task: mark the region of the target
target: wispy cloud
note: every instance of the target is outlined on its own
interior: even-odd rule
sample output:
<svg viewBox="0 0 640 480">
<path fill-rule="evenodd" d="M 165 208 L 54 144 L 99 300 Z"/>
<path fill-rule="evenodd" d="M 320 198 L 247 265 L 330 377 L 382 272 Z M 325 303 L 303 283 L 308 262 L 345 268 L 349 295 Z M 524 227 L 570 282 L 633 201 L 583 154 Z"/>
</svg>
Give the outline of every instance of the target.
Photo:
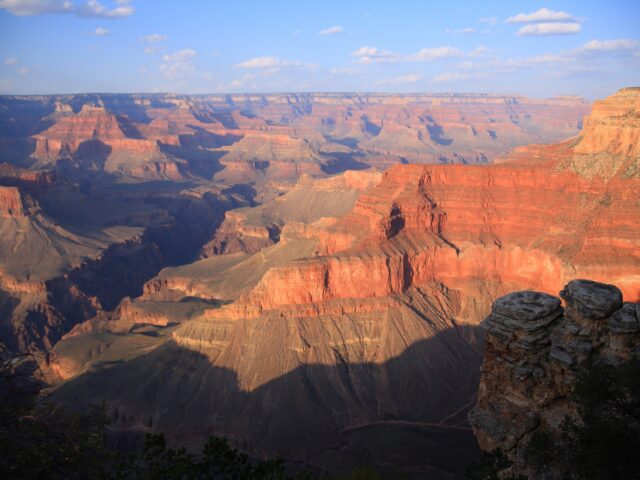
<svg viewBox="0 0 640 480">
<path fill-rule="evenodd" d="M 76 10 L 76 14 L 81 17 L 95 17 L 116 19 L 117 18 L 124 18 L 130 16 L 134 13 L 134 7 L 131 5 L 129 0 L 116 0 L 116 8 L 107 8 L 96 0 L 89 0 L 77 6 Z"/>
<path fill-rule="evenodd" d="M 468 73 L 452 72 L 448 72 L 437 75 L 431 80 L 436 83 L 442 83 L 463 81 L 472 80 L 480 80 L 488 78 L 488 73 Z"/>
<path fill-rule="evenodd" d="M 499 19 L 496 17 L 483 17 L 479 19 L 478 18 L 478 23 L 482 23 L 487 25 L 491 27 L 496 25 L 498 23 Z"/>
<path fill-rule="evenodd" d="M 468 27 L 467 28 L 457 29 L 448 29 L 450 28 L 445 29 L 445 33 L 450 34 L 466 34 L 475 33 L 478 31 L 474 28 Z"/>
<path fill-rule="evenodd" d="M 336 25 L 319 31 L 317 35 L 333 35 L 345 32 L 343 27 L 339 25 Z"/>
<path fill-rule="evenodd" d="M 424 48 L 413 54 L 406 57 L 408 61 L 420 61 L 429 60 L 444 59 L 458 57 L 462 56 L 464 53 L 459 49 L 455 47 L 447 46 L 442 47 L 428 48 Z"/>
<path fill-rule="evenodd" d="M 166 54 L 162 56 L 163 62 L 160 67 L 166 79 L 177 79 L 182 78 L 196 71 L 193 61 L 197 55 L 196 51 L 188 48 L 170 54 Z"/>
<path fill-rule="evenodd" d="M 334 67 L 329 70 L 330 75 L 352 75 L 358 73 L 358 72 L 355 68 L 351 67 Z"/>
<path fill-rule="evenodd" d="M 582 52 L 623 52 L 636 51 L 640 50 L 640 41 L 636 40 L 628 39 L 600 40 L 594 39 L 584 44 L 579 50 Z"/>
<path fill-rule="evenodd" d="M 105 36 L 109 34 L 109 30 L 101 27 L 99 27 L 94 30 L 93 34 L 97 36 Z"/>
<path fill-rule="evenodd" d="M 435 77 L 433 82 L 446 82 L 486 78 L 486 75 L 503 75 L 519 71 L 535 69 L 540 72 L 556 77 L 564 77 L 582 75 L 591 72 L 598 75 L 622 68 L 635 62 L 640 66 L 640 40 L 620 38 L 605 40 L 593 39 L 576 48 L 524 57 L 506 58 L 501 58 L 490 52 L 485 55 L 474 56 L 469 53 L 469 59 L 455 66 L 462 71 L 458 72 L 444 73 Z"/>
<path fill-rule="evenodd" d="M 350 54 L 360 63 L 366 64 L 375 63 L 389 63 L 410 62 L 429 61 L 439 59 L 444 59 L 458 57 L 464 54 L 461 50 L 455 47 L 447 46 L 431 48 L 424 48 L 412 54 L 403 55 L 384 50 L 380 50 L 375 47 L 368 46 L 364 46 Z"/>
<path fill-rule="evenodd" d="M 151 43 L 155 43 L 167 40 L 167 36 L 161 34 L 156 33 L 148 35 L 142 37 L 141 40 L 142 42 Z"/>
<path fill-rule="evenodd" d="M 536 36 L 559 35 L 567 35 L 579 33 L 582 28 L 580 24 L 576 22 L 559 23 L 551 22 L 546 23 L 537 23 L 524 26 L 518 30 L 517 34 L 525 36 Z"/>
<path fill-rule="evenodd" d="M 351 53 L 352 56 L 358 58 L 359 63 L 389 62 L 396 61 L 399 55 L 385 50 L 380 50 L 375 47 L 368 46 L 364 46 L 359 49 Z"/>
<path fill-rule="evenodd" d="M 421 80 L 423 76 L 416 74 L 408 74 L 400 76 L 391 78 L 383 79 L 377 82 L 376 85 L 382 86 L 387 85 L 395 85 L 410 84 L 415 83 Z"/>
<path fill-rule="evenodd" d="M 235 66 L 239 68 L 254 69 L 279 68 L 283 67 L 287 67 L 302 66 L 302 63 L 283 59 L 273 56 L 264 56 L 260 57 L 255 57 L 239 63 Z"/>
<path fill-rule="evenodd" d="M 521 13 L 511 17 L 507 18 L 507 23 L 519 23 L 542 22 L 572 21 L 575 20 L 574 16 L 564 11 L 556 11 L 545 8 L 541 8 L 533 13 Z"/>
<path fill-rule="evenodd" d="M 130 0 L 115 0 L 115 6 L 111 7 L 106 7 L 97 0 L 86 0 L 79 3 L 71 0 L 0 0 L 0 9 L 3 9 L 17 16 L 32 16 L 52 14 L 74 14 L 79 17 L 91 17 L 115 19 L 128 17 L 134 13 L 134 8 L 131 4 Z"/>
<path fill-rule="evenodd" d="M 4 64 L 9 66 L 18 64 L 19 63 L 17 59 L 14 57 L 9 57 L 4 60 Z"/>
</svg>

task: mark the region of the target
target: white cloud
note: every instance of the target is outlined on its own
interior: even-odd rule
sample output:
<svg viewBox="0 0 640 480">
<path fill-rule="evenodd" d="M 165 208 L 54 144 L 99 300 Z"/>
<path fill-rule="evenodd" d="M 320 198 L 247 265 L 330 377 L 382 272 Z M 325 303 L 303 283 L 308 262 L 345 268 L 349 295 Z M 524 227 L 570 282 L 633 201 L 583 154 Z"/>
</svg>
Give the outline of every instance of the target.
<svg viewBox="0 0 640 480">
<path fill-rule="evenodd" d="M 4 64 L 7 65 L 15 65 L 19 63 L 17 59 L 14 57 L 9 57 L 4 60 Z"/>
<path fill-rule="evenodd" d="M 338 75 L 342 74 L 347 75 L 352 75 L 357 73 L 357 69 L 350 67 L 334 67 L 329 70 L 330 75 Z"/>
<path fill-rule="evenodd" d="M 360 62 L 365 63 L 369 63 L 379 61 L 390 61 L 398 57 L 398 55 L 391 52 L 383 50 L 378 50 L 376 47 L 364 46 L 359 49 L 351 53 L 351 55 L 358 58 Z"/>
<path fill-rule="evenodd" d="M 240 78 L 232 80 L 229 84 L 223 84 L 218 86 L 218 90 L 223 90 L 245 88 L 255 89 L 259 88 L 259 83 L 255 82 L 277 75 L 280 71 L 280 67 L 274 67 L 270 68 L 264 68 L 246 73 Z"/>
<path fill-rule="evenodd" d="M 463 56 L 463 52 L 459 49 L 455 47 L 447 46 L 443 47 L 429 48 L 424 48 L 420 50 L 416 53 L 408 56 L 407 59 L 410 61 L 417 61 L 430 60 L 451 58 Z"/>
<path fill-rule="evenodd" d="M 416 83 L 422 79 L 422 76 L 417 74 L 409 74 L 401 76 L 392 78 L 379 80 L 375 85 L 396 85 Z"/>
<path fill-rule="evenodd" d="M 336 25 L 323 30 L 322 30 L 317 33 L 320 35 L 333 35 L 345 32 L 343 27 L 339 25 Z"/>
<path fill-rule="evenodd" d="M 4 9 L 17 16 L 28 16 L 58 13 L 70 13 L 73 9 L 73 4 L 71 1 L 61 0 L 0 0 L 0 9 Z"/>
<path fill-rule="evenodd" d="M 261 57 L 255 57 L 239 63 L 235 66 L 241 68 L 255 69 L 276 68 L 285 67 L 302 66 L 302 63 L 282 59 L 272 56 L 265 56 Z"/>
<path fill-rule="evenodd" d="M 467 28 L 457 29 L 445 29 L 445 33 L 450 34 L 464 34 L 475 33 L 478 31 L 474 28 L 468 27 Z"/>
<path fill-rule="evenodd" d="M 80 17 L 119 18 L 124 18 L 133 14 L 135 8 L 130 4 L 130 0 L 115 0 L 116 7 L 111 8 L 107 7 L 96 0 L 88 0 L 78 3 L 71 0 L 0 0 L 0 9 L 4 9 L 17 16 L 31 16 L 51 14 L 74 14 Z"/>
<path fill-rule="evenodd" d="M 155 33 L 157 34 L 153 34 L 147 35 L 141 38 L 141 41 L 149 43 L 155 43 L 166 40 L 168 36 L 160 34 Z"/>
<path fill-rule="evenodd" d="M 533 36 L 561 35 L 575 34 L 581 32 L 581 26 L 578 22 L 558 23 L 539 23 L 527 25 L 519 29 L 517 33 L 518 35 Z"/>
<path fill-rule="evenodd" d="M 407 55 L 402 55 L 384 50 L 380 50 L 375 47 L 364 46 L 350 54 L 357 58 L 359 63 L 367 64 L 374 63 L 386 63 L 407 62 L 426 61 L 450 58 L 462 56 L 463 52 L 457 48 L 448 46 L 431 48 L 424 48 L 415 53 Z"/>
<path fill-rule="evenodd" d="M 193 58 L 197 55 L 196 51 L 192 49 L 184 49 L 171 54 L 165 54 L 162 59 L 166 62 L 176 62 L 189 60 Z"/>
<path fill-rule="evenodd" d="M 599 52 L 605 51 L 609 52 L 614 51 L 631 51 L 640 49 L 640 41 L 628 39 L 600 40 L 594 39 L 584 44 L 580 49 L 581 51 L 590 52 Z"/>
<path fill-rule="evenodd" d="M 30 68 L 26 67 L 23 66 L 23 67 L 18 68 L 17 72 L 21 75 L 25 75 L 29 73 L 31 70 Z"/>
<path fill-rule="evenodd" d="M 495 26 L 498 22 L 498 18 L 496 17 L 485 17 L 478 19 L 478 23 L 481 23 L 486 24 L 489 26 Z"/>
<path fill-rule="evenodd" d="M 575 20 L 571 14 L 563 11 L 556 11 L 545 8 L 542 8 L 534 12 L 528 14 L 522 13 L 518 14 L 507 19 L 507 23 L 519 23 L 542 22 L 571 21 Z"/>
<path fill-rule="evenodd" d="M 197 55 L 196 51 L 192 49 L 185 49 L 169 54 L 165 54 L 162 58 L 164 63 L 159 67 L 166 79 L 177 79 L 182 78 L 192 73 L 196 70 L 193 60 Z"/>
<path fill-rule="evenodd" d="M 482 45 L 481 45 L 469 52 L 469 57 L 482 57 L 487 56 L 490 52 L 490 50 L 486 47 Z"/>
<path fill-rule="evenodd" d="M 113 8 L 109 8 L 104 6 L 96 0 L 89 0 L 78 6 L 76 10 L 78 16 L 85 17 L 118 18 L 122 18 L 127 17 L 133 14 L 134 9 L 128 0 L 116 0 L 117 7 Z"/>
<path fill-rule="evenodd" d="M 436 83 L 441 83 L 461 81 L 472 80 L 480 80 L 488 78 L 488 75 L 485 73 L 464 73 L 455 72 L 451 73 L 447 73 L 439 74 L 431 80 Z"/>
<path fill-rule="evenodd" d="M 97 36 L 104 36 L 109 34 L 109 30 L 106 29 L 101 27 L 99 27 L 94 30 L 93 34 Z"/>
</svg>

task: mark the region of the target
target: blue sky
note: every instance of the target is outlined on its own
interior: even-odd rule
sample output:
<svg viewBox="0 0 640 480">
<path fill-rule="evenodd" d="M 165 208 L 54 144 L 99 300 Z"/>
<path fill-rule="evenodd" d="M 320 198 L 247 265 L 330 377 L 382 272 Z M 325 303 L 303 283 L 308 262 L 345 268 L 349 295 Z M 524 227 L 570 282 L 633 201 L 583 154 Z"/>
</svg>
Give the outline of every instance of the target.
<svg viewBox="0 0 640 480">
<path fill-rule="evenodd" d="M 622 86 L 640 85 L 640 1 L 472 1 L 313 1 L 97 0 L 0 0 L 0 93 L 13 94 L 99 92 L 165 92 L 194 93 L 326 91 L 440 92 L 444 91 L 517 93 L 538 97 L 575 93 L 591 99 L 607 96 Z"/>
</svg>

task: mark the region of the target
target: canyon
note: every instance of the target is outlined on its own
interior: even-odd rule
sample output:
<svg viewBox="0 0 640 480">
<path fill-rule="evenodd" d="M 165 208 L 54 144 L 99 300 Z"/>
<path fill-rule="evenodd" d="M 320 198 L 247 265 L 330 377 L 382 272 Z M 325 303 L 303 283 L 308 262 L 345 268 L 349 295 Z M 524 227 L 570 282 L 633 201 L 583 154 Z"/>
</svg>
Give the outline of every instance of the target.
<svg viewBox="0 0 640 480">
<path fill-rule="evenodd" d="M 626 301 L 640 302 L 640 206 L 636 193 L 640 184 L 640 88 L 627 88 L 591 106 L 576 96 L 537 101 L 517 96 L 448 94 L 137 95 L 94 95 L 0 98 L 0 139 L 6 164 L 0 165 L 0 308 L 3 342 L 18 351 L 46 351 L 45 369 L 52 399 L 80 408 L 103 400 L 114 431 L 125 437 L 153 431 L 165 431 L 174 442 L 193 446 L 214 432 L 256 456 L 282 455 L 293 465 L 336 471 L 368 461 L 390 476 L 398 472 L 410 478 L 459 478 L 479 452 L 472 426 L 483 449 L 506 440 L 482 432 L 511 414 L 512 405 L 494 407 L 490 399 L 510 372 L 491 367 L 503 353 L 497 326 L 489 329 L 481 378 L 485 336 L 481 327 L 489 325 L 509 291 L 537 290 L 544 301 L 544 327 L 574 320 L 550 297 L 579 277 L 616 285 Z"/>
</svg>

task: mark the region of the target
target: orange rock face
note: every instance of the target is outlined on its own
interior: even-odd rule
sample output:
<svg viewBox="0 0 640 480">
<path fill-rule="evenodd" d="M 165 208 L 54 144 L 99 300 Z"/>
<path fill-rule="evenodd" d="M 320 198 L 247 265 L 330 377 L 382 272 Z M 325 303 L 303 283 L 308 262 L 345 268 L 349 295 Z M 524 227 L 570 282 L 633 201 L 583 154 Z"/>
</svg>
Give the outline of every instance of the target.
<svg viewBox="0 0 640 480">
<path fill-rule="evenodd" d="M 567 144 L 539 148 L 537 158 L 491 166 L 398 165 L 390 168 L 384 175 L 380 184 L 362 194 L 352 210 L 340 220 L 317 233 L 319 256 L 269 270 L 252 292 L 240 300 L 252 308 L 225 307 L 211 314 L 218 318 L 243 316 L 295 305 L 317 304 L 340 299 L 368 299 L 403 293 L 408 287 L 435 281 L 462 292 L 470 285 L 485 284 L 503 293 L 512 288 L 535 288 L 548 292 L 555 292 L 577 275 L 617 284 L 631 301 L 640 300 L 640 210 L 634 193 L 640 184 L 638 180 L 624 175 L 586 178 L 562 166 L 581 152 Z M 625 136 L 614 139 L 617 143 L 613 151 L 628 152 L 637 147 L 636 135 L 638 128 L 632 123 Z M 617 120 L 620 111 L 634 110 L 639 93 L 634 90 L 625 110 L 620 106 L 611 115 Z M 609 128 L 606 120 L 599 120 L 605 125 L 603 134 L 593 125 L 585 135 L 605 136 Z M 611 101 L 618 105 L 628 94 L 624 90 Z M 518 160 L 527 155 L 525 150 L 518 153 Z M 596 112 L 592 117 L 600 118 L 605 114 Z"/>
<path fill-rule="evenodd" d="M 636 157 L 640 155 L 640 88 L 628 88 L 621 90 L 616 94 L 595 103 L 591 113 L 585 120 L 580 141 L 574 149 L 575 153 L 582 154 L 588 154 L 607 153 L 629 157 Z"/>
<path fill-rule="evenodd" d="M 39 207 L 36 201 L 29 195 L 21 192 L 17 187 L 0 186 L 0 217 L 7 218 L 13 218 L 29 216 L 39 212 Z"/>
<path fill-rule="evenodd" d="M 56 394 L 72 403 L 92 400 L 76 398 L 79 391 L 106 400 L 124 430 L 146 425 L 150 400 L 157 406 L 152 423 L 185 441 L 214 432 L 245 442 L 257 453 L 285 451 L 290 459 L 309 459 L 320 465 L 341 454 L 345 432 L 360 426 L 408 422 L 463 428 L 477 386 L 479 362 L 477 326 L 495 299 L 512 290 L 531 289 L 554 293 L 577 276 L 617 284 L 629 301 L 640 298 L 640 213 L 636 194 L 640 180 L 618 168 L 611 174 L 586 175 L 572 164 L 583 155 L 595 155 L 594 161 L 630 162 L 625 146 L 597 154 L 576 152 L 578 141 L 524 148 L 496 165 L 394 165 L 379 178 L 339 176 L 330 180 L 364 190 L 340 200 L 350 208 L 307 211 L 320 199 L 328 204 L 333 196 L 301 181 L 286 194 L 228 216 L 224 239 L 240 236 L 265 239 L 265 228 L 273 223 L 279 227 L 279 238 L 258 251 L 250 247 L 166 270 L 145 285 L 144 296 L 132 302 L 138 309 L 155 300 L 174 305 L 198 299 L 204 308 L 170 331 L 165 342 L 151 352 L 110 368 L 98 369 L 64 384 Z M 516 136 L 529 111 L 550 107 L 492 97 L 432 96 L 428 110 L 415 104 L 424 97 L 373 96 L 327 97 L 288 97 L 295 109 L 269 96 L 239 97 L 263 120 L 202 108 L 197 115 L 232 131 L 241 121 L 249 144 L 251 128 L 264 128 L 267 151 L 299 149 L 298 154 L 315 153 L 317 137 L 300 142 L 272 142 L 289 123 L 297 128 L 323 128 L 323 135 L 343 140 L 356 138 L 366 151 L 392 158 L 388 142 L 402 135 L 407 160 L 424 158 L 421 144 L 436 154 L 466 135 L 490 142 L 504 135 Z M 218 149 L 221 164 L 269 168 L 235 147 L 245 139 Z M 489 113 L 466 125 L 459 117 L 461 111 L 470 116 L 480 104 Z M 575 100 L 558 99 L 551 103 L 557 114 Z M 568 117 L 558 114 L 556 128 L 571 127 Z M 616 139 L 617 143 L 635 142 L 633 132 Z M 235 99 L 218 99 L 229 106 Z M 597 125 L 589 135 L 598 135 Z"/>
</svg>

